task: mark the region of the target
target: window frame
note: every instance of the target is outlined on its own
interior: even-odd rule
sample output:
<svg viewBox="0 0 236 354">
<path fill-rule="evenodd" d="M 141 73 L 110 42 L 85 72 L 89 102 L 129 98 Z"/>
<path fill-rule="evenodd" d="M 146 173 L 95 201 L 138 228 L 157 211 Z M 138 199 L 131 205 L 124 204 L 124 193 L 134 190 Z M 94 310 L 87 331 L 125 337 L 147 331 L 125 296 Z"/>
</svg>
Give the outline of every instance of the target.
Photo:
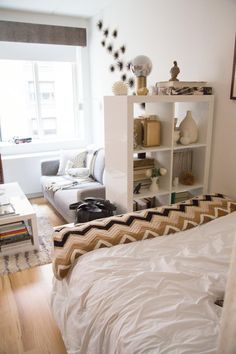
<svg viewBox="0 0 236 354">
<path fill-rule="evenodd" d="M 34 136 L 32 128 L 33 139 L 42 140 L 48 139 L 48 135 L 44 133 L 43 124 L 43 119 L 46 118 L 42 116 L 42 107 L 40 85 L 41 82 L 50 82 L 48 81 L 39 81 L 39 63 L 42 61 L 30 61 L 32 65 L 33 82 L 35 95 L 35 109 L 36 117 L 35 117 L 38 127 L 38 132 L 39 132 L 38 136 Z M 76 63 L 70 62 L 71 66 L 72 76 L 73 105 L 74 119 L 74 128 L 75 132 L 74 137 L 70 137 L 75 139 L 79 137 L 79 111 L 78 107 L 79 107 L 78 84 L 77 80 L 78 80 L 77 72 Z M 52 136 L 49 138 L 53 140 L 59 138 L 56 136 Z M 44 61 L 42 62 L 46 63 L 49 61 Z M 32 123 L 32 118 L 30 120 Z M 86 132 L 83 133 L 86 134 Z"/>
</svg>

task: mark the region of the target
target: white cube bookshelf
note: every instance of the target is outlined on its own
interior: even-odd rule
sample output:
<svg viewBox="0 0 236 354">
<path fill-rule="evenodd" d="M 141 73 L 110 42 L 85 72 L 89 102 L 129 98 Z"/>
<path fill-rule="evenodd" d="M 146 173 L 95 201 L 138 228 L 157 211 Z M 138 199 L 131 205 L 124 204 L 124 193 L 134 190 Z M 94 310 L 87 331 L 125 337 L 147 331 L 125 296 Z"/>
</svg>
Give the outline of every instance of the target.
<svg viewBox="0 0 236 354">
<path fill-rule="evenodd" d="M 167 204 L 171 202 L 171 193 L 182 191 L 189 191 L 194 195 L 208 192 L 208 186 L 213 114 L 213 108 L 214 96 L 210 95 L 203 95 L 157 96 L 108 96 L 104 97 L 105 132 L 105 154 L 106 176 L 106 198 L 110 200 L 116 204 L 118 213 L 129 212 L 133 210 L 133 199 L 151 197 L 155 196 L 158 204 Z M 140 194 L 133 195 L 133 159 L 136 154 L 145 152 L 147 157 L 152 157 L 157 161 L 159 166 L 165 167 L 168 171 L 166 175 L 159 178 L 159 192 L 154 196 L 149 190 L 142 190 Z M 134 118 L 145 114 L 157 115 L 161 123 L 161 145 L 156 147 L 133 149 L 133 134 Z M 184 150 L 192 149 L 193 158 L 192 170 L 195 180 L 194 185 L 188 186 L 179 184 L 176 188 L 172 186 L 173 177 L 173 162 L 174 152 Z M 199 139 L 196 143 L 188 145 L 174 144 L 173 140 L 174 130 L 174 118 L 178 119 L 177 126 L 185 116 L 188 109 L 192 111 L 192 115 L 198 126 Z M 145 110 L 140 109 L 140 103 L 145 103 Z"/>
</svg>

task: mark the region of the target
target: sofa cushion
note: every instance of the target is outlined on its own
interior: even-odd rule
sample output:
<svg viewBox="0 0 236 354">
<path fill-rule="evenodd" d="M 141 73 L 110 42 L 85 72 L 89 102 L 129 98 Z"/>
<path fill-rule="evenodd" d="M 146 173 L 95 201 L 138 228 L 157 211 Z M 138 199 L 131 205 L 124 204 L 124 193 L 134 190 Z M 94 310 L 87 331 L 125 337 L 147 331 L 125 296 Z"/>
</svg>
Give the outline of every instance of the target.
<svg viewBox="0 0 236 354">
<path fill-rule="evenodd" d="M 81 179 L 85 179 L 89 178 L 90 172 L 89 168 L 85 167 L 76 168 L 72 167 L 70 168 L 66 171 L 69 176 Z"/>
<path fill-rule="evenodd" d="M 85 163 L 87 152 L 87 151 L 83 149 L 84 150 L 61 150 L 60 157 L 59 167 L 58 170 L 57 175 L 61 176 L 65 174 L 67 169 L 72 167 L 77 168 L 81 167 L 85 167 Z"/>
<path fill-rule="evenodd" d="M 91 176 L 94 180 L 99 182 L 99 183 L 103 184 L 103 176 L 105 164 L 105 154 L 104 149 L 100 149 L 96 151 L 95 150 L 93 161 L 90 163 L 92 164 L 91 169 Z"/>
<path fill-rule="evenodd" d="M 54 201 L 53 199 L 54 204 L 61 215 L 69 222 L 75 222 L 75 211 L 69 209 L 69 205 L 74 203 L 80 200 L 80 191 L 86 191 L 90 188 L 94 188 L 97 186 L 102 186 L 98 183 L 96 182 L 92 182 L 90 183 L 84 183 L 82 184 L 78 187 L 73 189 L 69 189 L 59 190 L 54 193 Z M 95 196 L 92 193 L 91 197 Z"/>
</svg>

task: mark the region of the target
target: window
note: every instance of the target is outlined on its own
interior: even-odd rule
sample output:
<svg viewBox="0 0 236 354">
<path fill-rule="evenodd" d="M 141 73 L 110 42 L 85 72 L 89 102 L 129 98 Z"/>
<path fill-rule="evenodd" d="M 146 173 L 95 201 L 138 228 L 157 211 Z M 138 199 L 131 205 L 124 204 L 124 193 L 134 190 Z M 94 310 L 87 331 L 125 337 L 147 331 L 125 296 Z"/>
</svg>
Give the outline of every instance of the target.
<svg viewBox="0 0 236 354">
<path fill-rule="evenodd" d="M 3 141 L 8 141 L 15 136 L 27 137 L 31 137 L 35 139 L 75 138 L 84 139 L 84 128 L 83 115 L 79 115 L 80 111 L 75 107 L 78 107 L 78 100 L 76 86 L 76 73 L 75 64 L 70 62 L 50 62 L 34 61 L 12 60 L 0 60 L 0 109 L 1 133 Z"/>
</svg>

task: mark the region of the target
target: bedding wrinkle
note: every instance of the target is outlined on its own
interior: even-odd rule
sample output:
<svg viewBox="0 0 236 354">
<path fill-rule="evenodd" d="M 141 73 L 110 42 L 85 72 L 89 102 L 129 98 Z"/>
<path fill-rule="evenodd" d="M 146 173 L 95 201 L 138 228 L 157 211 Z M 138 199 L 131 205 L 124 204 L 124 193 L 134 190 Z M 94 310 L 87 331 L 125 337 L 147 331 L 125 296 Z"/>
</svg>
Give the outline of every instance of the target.
<svg viewBox="0 0 236 354">
<path fill-rule="evenodd" d="M 193 229 L 162 237 L 97 250 L 81 256 L 76 262 L 68 278 L 61 281 L 54 280 L 52 302 L 53 312 L 60 329 L 67 348 L 68 354 L 215 354 L 222 309 L 214 304 L 215 300 L 224 294 L 232 246 L 236 233 L 236 212 Z"/>
<path fill-rule="evenodd" d="M 235 211 L 236 211 L 236 202 L 232 201 L 222 194 L 216 193 L 216 194 L 196 196 L 185 202 L 149 209 L 138 212 L 128 213 L 115 218 L 115 216 L 103 219 L 99 222 L 93 221 L 83 224 L 79 224 L 72 227 L 55 231 L 54 236 L 54 253 L 53 268 L 56 278 L 60 280 L 67 276 L 76 259 L 82 256 L 86 253 L 101 248 L 114 246 L 120 244 L 124 244 L 175 233 L 178 235 L 180 231 L 192 229 L 197 225 L 207 223 L 217 218 L 223 217 Z"/>
</svg>

